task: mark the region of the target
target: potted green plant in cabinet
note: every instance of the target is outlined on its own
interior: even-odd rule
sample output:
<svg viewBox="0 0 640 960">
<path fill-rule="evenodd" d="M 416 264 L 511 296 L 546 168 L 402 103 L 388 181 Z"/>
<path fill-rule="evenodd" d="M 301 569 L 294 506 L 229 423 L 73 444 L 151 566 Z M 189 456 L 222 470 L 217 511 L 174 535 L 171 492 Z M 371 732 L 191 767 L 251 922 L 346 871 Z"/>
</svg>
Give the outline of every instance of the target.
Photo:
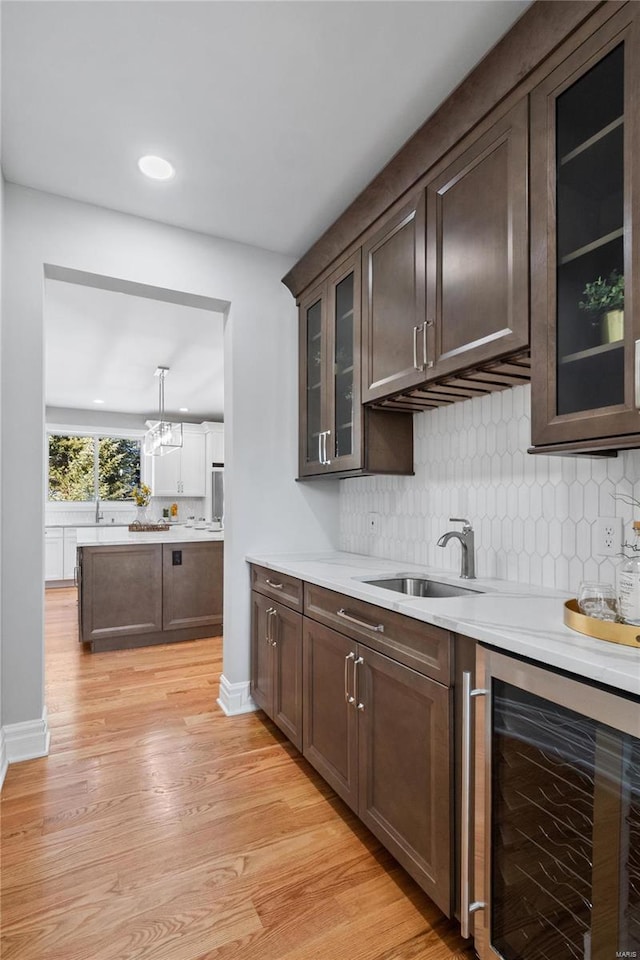
<svg viewBox="0 0 640 960">
<path fill-rule="evenodd" d="M 589 316 L 594 332 L 595 345 L 617 342 L 622 340 L 624 335 L 624 276 L 614 269 L 607 280 L 600 276 L 595 281 L 586 283 L 583 293 L 584 300 L 579 301 L 579 308 Z"/>
</svg>

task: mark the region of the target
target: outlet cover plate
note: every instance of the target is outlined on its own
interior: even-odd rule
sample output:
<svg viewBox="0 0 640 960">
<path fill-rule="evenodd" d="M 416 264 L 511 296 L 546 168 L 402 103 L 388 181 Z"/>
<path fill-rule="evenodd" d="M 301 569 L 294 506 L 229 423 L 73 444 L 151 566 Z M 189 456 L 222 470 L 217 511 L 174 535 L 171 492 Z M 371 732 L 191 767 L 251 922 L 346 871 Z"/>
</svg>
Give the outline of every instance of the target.
<svg viewBox="0 0 640 960">
<path fill-rule="evenodd" d="M 622 518 L 618 517 L 598 517 L 595 523 L 594 530 L 594 554 L 601 556 L 617 556 L 621 554 L 622 548 Z"/>
</svg>

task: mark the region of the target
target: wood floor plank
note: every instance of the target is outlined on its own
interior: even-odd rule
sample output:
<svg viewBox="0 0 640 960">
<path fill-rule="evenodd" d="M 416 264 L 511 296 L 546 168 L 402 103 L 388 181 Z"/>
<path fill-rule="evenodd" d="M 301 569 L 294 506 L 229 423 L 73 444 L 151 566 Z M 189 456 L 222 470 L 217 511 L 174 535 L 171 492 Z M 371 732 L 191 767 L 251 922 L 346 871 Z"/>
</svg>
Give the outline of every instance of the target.
<svg viewBox="0 0 640 960">
<path fill-rule="evenodd" d="M 2 869 L 0 880 L 3 960 L 331 960 L 348 954 L 350 960 L 471 960 L 473 953 L 457 931 L 263 714 L 226 718 L 216 702 L 222 661 L 221 638 L 90 655 L 77 641 L 75 590 L 63 589 L 46 593 L 46 696 L 52 740 L 50 757 L 10 766 L 0 801 Z"/>
</svg>

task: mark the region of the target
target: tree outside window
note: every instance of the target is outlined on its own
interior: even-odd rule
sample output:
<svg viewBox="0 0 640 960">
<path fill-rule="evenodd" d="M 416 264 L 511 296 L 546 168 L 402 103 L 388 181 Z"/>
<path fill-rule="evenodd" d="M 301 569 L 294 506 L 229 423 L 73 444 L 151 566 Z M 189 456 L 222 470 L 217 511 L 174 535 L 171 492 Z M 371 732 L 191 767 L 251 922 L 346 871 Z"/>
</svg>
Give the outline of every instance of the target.
<svg viewBox="0 0 640 960">
<path fill-rule="evenodd" d="M 90 501 L 98 499 L 108 501 L 124 501 L 132 499 L 132 487 L 141 485 L 140 465 L 141 441 L 125 438 L 57 435 L 51 434 L 49 438 L 49 488 L 48 495 L 50 501 Z"/>
</svg>

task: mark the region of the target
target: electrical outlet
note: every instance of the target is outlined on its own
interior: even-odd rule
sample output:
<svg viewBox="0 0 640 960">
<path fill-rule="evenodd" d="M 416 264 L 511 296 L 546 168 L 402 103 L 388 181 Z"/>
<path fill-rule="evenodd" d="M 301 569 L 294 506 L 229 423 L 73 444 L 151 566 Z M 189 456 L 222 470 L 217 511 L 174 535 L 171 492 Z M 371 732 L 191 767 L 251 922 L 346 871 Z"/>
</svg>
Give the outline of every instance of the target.
<svg viewBox="0 0 640 960">
<path fill-rule="evenodd" d="M 379 514 L 371 511 L 368 515 L 368 532 L 371 534 L 377 534 L 379 531 Z"/>
<path fill-rule="evenodd" d="M 599 517 L 596 521 L 594 531 L 594 554 L 601 556 L 616 556 L 620 554 L 622 550 L 622 518 L 610 517 Z"/>
</svg>

